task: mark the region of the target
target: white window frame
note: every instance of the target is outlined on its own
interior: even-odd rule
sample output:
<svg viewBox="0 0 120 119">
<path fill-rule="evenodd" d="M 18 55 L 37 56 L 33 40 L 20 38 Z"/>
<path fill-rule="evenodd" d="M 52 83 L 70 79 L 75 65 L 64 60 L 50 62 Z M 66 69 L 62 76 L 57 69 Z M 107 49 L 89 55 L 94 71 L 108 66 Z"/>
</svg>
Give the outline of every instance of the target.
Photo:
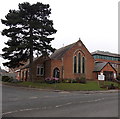
<svg viewBox="0 0 120 119">
<path fill-rule="evenodd" d="M 36 72 L 37 76 L 44 76 L 44 67 L 40 65 L 37 65 L 37 69 Z M 39 71 L 38 73 L 38 69 L 39 67 Z M 43 73 L 41 72 L 43 69 Z"/>
</svg>

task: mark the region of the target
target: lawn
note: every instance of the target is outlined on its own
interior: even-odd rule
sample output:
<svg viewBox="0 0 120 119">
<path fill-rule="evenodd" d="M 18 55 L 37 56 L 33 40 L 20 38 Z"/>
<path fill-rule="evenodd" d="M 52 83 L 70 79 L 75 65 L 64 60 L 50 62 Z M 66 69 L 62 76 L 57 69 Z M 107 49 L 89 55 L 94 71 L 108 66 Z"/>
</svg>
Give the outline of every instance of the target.
<svg viewBox="0 0 120 119">
<path fill-rule="evenodd" d="M 31 87 L 35 88 L 48 89 L 62 90 L 69 91 L 93 91 L 104 90 L 108 90 L 105 88 L 100 88 L 100 87 L 97 81 L 89 81 L 85 84 L 77 83 L 60 83 L 52 84 L 42 83 L 36 82 L 38 83 L 32 82 L 21 82 L 16 84 L 16 85 L 21 86 Z M 111 85 L 111 83 L 115 85 L 113 86 L 118 86 L 118 84 L 114 82 L 106 82 L 108 81 L 104 82 L 104 85 Z"/>
</svg>

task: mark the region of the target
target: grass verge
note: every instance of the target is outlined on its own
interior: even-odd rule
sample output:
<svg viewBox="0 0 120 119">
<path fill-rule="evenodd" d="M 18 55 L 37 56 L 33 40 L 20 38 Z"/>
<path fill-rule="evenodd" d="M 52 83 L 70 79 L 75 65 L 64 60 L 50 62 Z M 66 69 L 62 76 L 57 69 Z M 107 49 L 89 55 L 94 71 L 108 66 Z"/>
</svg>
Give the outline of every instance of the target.
<svg viewBox="0 0 120 119">
<path fill-rule="evenodd" d="M 18 86 L 29 87 L 35 88 L 48 89 L 60 90 L 69 91 L 93 91 L 108 90 L 105 88 L 100 88 L 100 87 L 97 81 L 89 81 L 85 84 L 77 83 L 63 83 L 49 84 L 45 83 L 31 82 L 26 82 L 12 83 L 6 83 L 9 84 Z M 104 85 L 108 85 L 115 84 L 113 85 L 118 87 L 118 84 L 114 82 L 110 82 L 106 81 L 105 80 Z"/>
</svg>

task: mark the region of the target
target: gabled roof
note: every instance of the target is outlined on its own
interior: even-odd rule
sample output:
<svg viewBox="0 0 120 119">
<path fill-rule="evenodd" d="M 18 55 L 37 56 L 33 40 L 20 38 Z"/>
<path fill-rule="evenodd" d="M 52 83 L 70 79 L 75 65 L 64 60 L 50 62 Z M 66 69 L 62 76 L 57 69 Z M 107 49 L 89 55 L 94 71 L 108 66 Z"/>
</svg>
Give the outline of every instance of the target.
<svg viewBox="0 0 120 119">
<path fill-rule="evenodd" d="M 53 59 L 61 59 L 66 52 L 76 44 L 77 43 L 73 43 L 73 44 L 68 45 L 57 50 L 52 54 L 51 54 L 50 58 Z"/>
<path fill-rule="evenodd" d="M 20 67 L 21 70 L 27 68 L 29 68 L 30 67 L 29 62 L 29 60 L 28 60 L 25 65 L 21 68 Z M 40 60 L 38 59 L 44 56 L 40 56 L 40 57 L 33 58 L 33 62 L 38 61 L 36 60 Z M 47 59 L 45 60 L 48 60 L 48 56 Z"/>
<path fill-rule="evenodd" d="M 95 64 L 94 71 L 98 72 L 102 70 L 105 66 L 107 63 L 108 62 L 96 62 Z"/>
<path fill-rule="evenodd" d="M 108 62 L 97 62 L 95 63 L 94 72 L 99 72 L 108 64 L 110 64 L 110 65 L 116 72 L 115 68 Z"/>
<path fill-rule="evenodd" d="M 19 69 L 22 69 L 29 68 L 29 59 L 22 68 Z M 39 57 L 35 57 L 37 58 L 33 58 L 33 62 L 37 60 Z"/>
<path fill-rule="evenodd" d="M 56 50 L 52 55 L 51 53 L 50 59 L 57 59 L 58 60 L 62 58 L 66 52 L 72 48 L 75 44 L 80 43 L 85 47 L 87 51 L 91 54 L 88 50 L 80 39 L 79 37 L 79 40 L 76 42 L 61 48 Z"/>
</svg>

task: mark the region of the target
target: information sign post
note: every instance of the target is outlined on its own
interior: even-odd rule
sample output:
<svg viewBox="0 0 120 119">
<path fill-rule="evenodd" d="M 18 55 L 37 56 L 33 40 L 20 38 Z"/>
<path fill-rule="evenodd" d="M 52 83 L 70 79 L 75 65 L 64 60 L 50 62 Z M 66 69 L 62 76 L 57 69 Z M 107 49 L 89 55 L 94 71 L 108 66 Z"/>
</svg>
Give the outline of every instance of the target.
<svg viewBox="0 0 120 119">
<path fill-rule="evenodd" d="M 105 77 L 102 72 L 99 76 L 98 74 L 98 83 L 101 88 L 102 86 L 103 88 L 104 84 Z"/>
</svg>

